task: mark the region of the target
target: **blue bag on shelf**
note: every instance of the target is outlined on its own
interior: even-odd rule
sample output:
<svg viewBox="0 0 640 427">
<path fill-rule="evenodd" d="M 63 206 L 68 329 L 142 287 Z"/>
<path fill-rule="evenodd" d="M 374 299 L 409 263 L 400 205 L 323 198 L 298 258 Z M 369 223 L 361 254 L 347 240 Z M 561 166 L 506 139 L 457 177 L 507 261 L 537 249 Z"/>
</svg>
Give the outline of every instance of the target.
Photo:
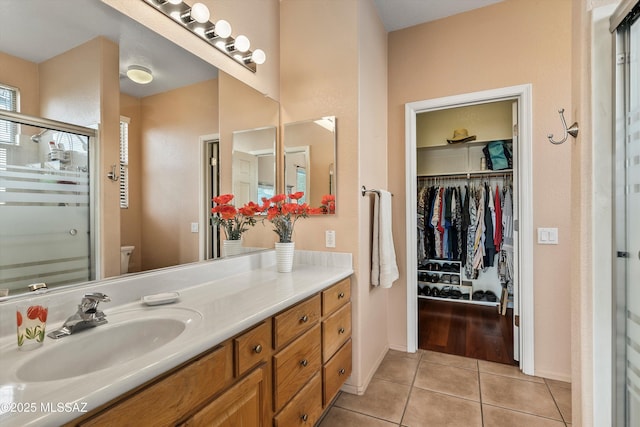
<svg viewBox="0 0 640 427">
<path fill-rule="evenodd" d="M 487 167 L 492 170 L 512 169 L 512 156 L 511 149 L 506 141 L 494 141 L 490 142 L 482 149 L 486 159 Z"/>
</svg>

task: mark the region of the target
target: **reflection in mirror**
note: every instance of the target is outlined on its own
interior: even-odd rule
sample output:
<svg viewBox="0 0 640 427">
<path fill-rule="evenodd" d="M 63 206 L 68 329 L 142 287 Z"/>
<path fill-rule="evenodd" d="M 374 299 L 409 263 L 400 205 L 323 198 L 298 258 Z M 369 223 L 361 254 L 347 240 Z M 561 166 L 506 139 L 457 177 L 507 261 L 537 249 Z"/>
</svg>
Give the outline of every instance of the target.
<svg viewBox="0 0 640 427">
<path fill-rule="evenodd" d="M 284 124 L 285 186 L 285 193 L 304 192 L 305 196 L 303 201 L 313 206 L 320 206 L 324 195 L 330 194 L 336 196 L 336 178 L 335 173 L 336 155 L 336 120 L 333 115 L 312 120 Z"/>
<path fill-rule="evenodd" d="M 270 198 L 275 194 L 275 161 L 276 127 L 267 127 L 267 128 L 238 131 L 233 132 L 232 174 L 232 189 L 237 205 L 243 205 L 251 201 L 260 203 L 263 197 Z"/>
<path fill-rule="evenodd" d="M 242 106 L 243 114 L 260 115 L 251 110 L 262 108 L 269 102 L 269 120 L 238 126 L 234 123 L 225 125 L 219 116 L 223 109 L 225 86 L 240 84 L 230 75 L 221 82 L 216 68 L 99 1 L 58 0 L 54 2 L 45 1 L 2 0 L 2 36 L 0 40 L 0 85 L 19 90 L 15 109 L 21 113 L 86 127 L 99 126 L 95 163 L 89 171 L 90 200 L 101 200 L 100 211 L 89 216 L 101 218 L 96 235 L 89 236 L 90 253 L 83 263 L 97 262 L 88 279 L 114 276 L 124 272 L 136 272 L 194 262 L 203 259 L 203 236 L 214 233 L 207 225 L 211 198 L 200 189 L 208 186 L 214 194 L 231 192 L 231 139 L 223 136 L 232 131 L 278 125 L 278 104 L 249 87 L 240 91 L 234 87 L 234 102 Z M 29 138 L 43 130 L 23 125 L 19 140 L 11 139 L 11 146 L 0 143 L 0 162 L 20 162 L 13 149 L 22 148 L 36 152 L 50 142 L 38 145 Z M 206 138 L 219 136 L 220 153 L 217 160 L 220 172 L 229 175 L 212 186 L 210 182 L 201 182 L 214 175 L 203 171 L 206 164 L 201 153 Z M 153 81 L 145 85 L 132 83 L 125 74 L 129 65 L 139 65 L 152 70 Z M 120 142 L 118 136 L 124 122 L 128 131 L 128 159 L 119 162 Z M 20 273 L 26 280 L 38 283 L 39 269 L 34 265 Z M 80 152 L 80 148 L 67 149 L 64 142 L 49 134 L 41 134 L 42 138 L 53 139 L 57 150 Z M 21 217 L 25 227 L 35 228 L 36 221 L 43 221 L 43 217 L 25 214 Z M 118 191 L 124 188 L 129 193 L 126 207 L 119 208 Z M 123 177 L 116 183 L 106 177 L 114 164 L 115 176 Z M 57 282 L 63 285 L 86 281 L 85 277 Z M 122 253 L 130 254 L 128 263 L 121 263 Z M 2 259 L 9 252 L 1 250 L 0 265 L 5 265 Z M 96 236 L 101 241 L 100 252 L 95 245 Z M 22 285 L 12 295 L 26 291 Z"/>
</svg>

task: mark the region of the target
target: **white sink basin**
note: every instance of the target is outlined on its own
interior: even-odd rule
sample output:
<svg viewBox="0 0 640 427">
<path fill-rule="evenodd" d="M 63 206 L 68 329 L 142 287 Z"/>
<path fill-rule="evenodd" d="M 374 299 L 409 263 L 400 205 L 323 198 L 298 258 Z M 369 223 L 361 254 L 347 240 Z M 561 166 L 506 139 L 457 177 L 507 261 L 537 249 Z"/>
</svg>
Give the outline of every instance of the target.
<svg viewBox="0 0 640 427">
<path fill-rule="evenodd" d="M 33 382 L 54 381 L 83 375 L 122 364 L 147 354 L 162 347 L 174 340 L 201 320 L 201 315 L 197 311 L 180 308 L 151 308 L 145 309 L 121 311 L 114 314 L 107 313 L 107 319 L 109 323 L 55 340 L 47 338 L 42 348 L 31 351 L 34 355 L 26 357 L 16 371 L 16 376 L 20 381 Z"/>
</svg>

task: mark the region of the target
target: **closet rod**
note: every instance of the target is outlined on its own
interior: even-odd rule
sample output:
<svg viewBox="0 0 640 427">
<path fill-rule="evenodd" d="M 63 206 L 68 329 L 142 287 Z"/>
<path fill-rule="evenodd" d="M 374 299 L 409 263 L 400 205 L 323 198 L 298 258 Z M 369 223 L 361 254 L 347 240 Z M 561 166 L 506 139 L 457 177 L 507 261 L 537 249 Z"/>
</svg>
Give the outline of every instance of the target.
<svg viewBox="0 0 640 427">
<path fill-rule="evenodd" d="M 513 175 L 511 170 L 507 172 L 483 173 L 471 173 L 446 174 L 438 175 L 418 175 L 418 179 L 422 180 L 435 179 L 462 179 L 481 178 L 488 177 L 486 178 L 499 177 L 508 177 Z"/>
</svg>

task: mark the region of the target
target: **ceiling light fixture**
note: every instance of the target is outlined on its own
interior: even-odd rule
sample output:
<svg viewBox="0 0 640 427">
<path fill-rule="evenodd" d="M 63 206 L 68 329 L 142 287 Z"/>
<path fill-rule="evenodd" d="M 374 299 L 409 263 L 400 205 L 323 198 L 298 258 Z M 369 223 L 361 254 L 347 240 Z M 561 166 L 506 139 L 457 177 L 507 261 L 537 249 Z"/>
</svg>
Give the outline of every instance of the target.
<svg viewBox="0 0 640 427">
<path fill-rule="evenodd" d="M 136 83 L 141 84 L 148 84 L 153 80 L 153 76 L 151 70 L 145 67 L 137 65 L 130 65 L 127 70 L 126 74 L 129 79 Z"/>
<path fill-rule="evenodd" d="M 256 72 L 257 65 L 263 64 L 266 60 L 266 53 L 259 48 L 253 52 L 249 51 L 251 44 L 249 40 L 245 35 L 239 35 L 235 38 L 232 37 L 231 25 L 226 20 L 219 20 L 214 23 L 210 22 L 210 12 L 206 5 L 198 2 L 190 6 L 186 4 L 181 0 L 142 0 L 169 18 L 208 43 L 252 72 Z"/>
</svg>

